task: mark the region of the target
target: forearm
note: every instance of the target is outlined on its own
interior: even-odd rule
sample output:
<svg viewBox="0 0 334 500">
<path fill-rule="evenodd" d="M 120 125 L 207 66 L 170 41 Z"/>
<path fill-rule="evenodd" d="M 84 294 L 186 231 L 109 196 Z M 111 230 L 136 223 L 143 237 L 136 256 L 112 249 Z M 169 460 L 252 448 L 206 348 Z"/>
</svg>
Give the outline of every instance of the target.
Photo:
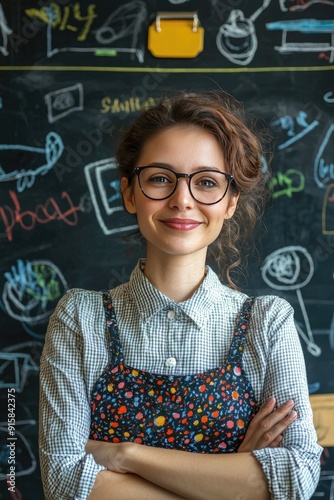
<svg viewBox="0 0 334 500">
<path fill-rule="evenodd" d="M 189 500 L 235 500 L 239 498 L 246 500 L 266 500 L 270 498 L 267 481 L 259 463 L 250 453 L 230 454 L 199 454 L 174 450 L 164 449 L 130 443 L 115 444 L 89 441 L 86 447 L 87 451 L 92 454 L 97 462 L 118 473 L 132 473 L 161 488 Z M 118 474 L 126 478 L 129 474 Z"/>
<path fill-rule="evenodd" d="M 266 500 L 270 498 L 267 481 L 260 465 L 256 458 L 249 453 L 233 454 L 197 454 L 174 450 L 169 450 L 137 445 L 128 448 L 125 453 L 126 466 L 134 473 L 189 500 L 235 500 L 239 498 L 250 500 Z"/>
<path fill-rule="evenodd" d="M 181 500 L 181 497 L 146 480 L 134 474 L 121 474 L 109 471 L 101 471 L 97 476 L 92 490 L 89 495 L 87 500 L 118 500 L 122 499 L 127 500 Z"/>
</svg>

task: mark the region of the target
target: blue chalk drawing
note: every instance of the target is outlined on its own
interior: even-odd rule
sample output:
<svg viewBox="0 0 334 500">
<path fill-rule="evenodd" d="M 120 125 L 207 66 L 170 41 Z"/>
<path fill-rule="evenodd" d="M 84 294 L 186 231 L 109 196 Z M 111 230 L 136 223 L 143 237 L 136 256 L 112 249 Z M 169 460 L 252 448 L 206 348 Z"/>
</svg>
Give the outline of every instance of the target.
<svg viewBox="0 0 334 500">
<path fill-rule="evenodd" d="M 63 153 L 64 145 L 60 136 L 56 132 L 51 132 L 47 134 L 45 141 L 45 148 L 40 148 L 22 145 L 18 145 L 0 144 L 0 151 L 25 151 L 44 155 L 46 161 L 41 166 L 35 169 L 17 169 L 11 172 L 6 172 L 1 164 L 0 166 L 0 182 L 4 182 L 16 180 L 17 182 L 17 188 L 18 192 L 22 192 L 27 188 L 32 187 L 38 175 L 44 175 L 51 170 Z"/>
<path fill-rule="evenodd" d="M 334 20 L 302 19 L 297 20 L 291 20 L 271 22 L 266 24 L 266 28 L 269 30 L 282 30 L 282 36 L 281 45 L 274 48 L 281 53 L 304 52 L 329 52 L 329 61 L 331 64 L 334 60 Z M 292 32 L 295 32 L 307 34 L 330 34 L 330 42 L 313 43 L 305 42 L 287 42 L 287 34 Z"/>
</svg>

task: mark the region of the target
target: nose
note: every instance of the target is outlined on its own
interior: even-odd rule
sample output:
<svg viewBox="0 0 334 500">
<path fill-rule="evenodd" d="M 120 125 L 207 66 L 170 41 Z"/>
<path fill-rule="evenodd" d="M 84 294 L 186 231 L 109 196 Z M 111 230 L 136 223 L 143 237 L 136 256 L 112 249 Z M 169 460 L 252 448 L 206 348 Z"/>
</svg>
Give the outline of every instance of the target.
<svg viewBox="0 0 334 500">
<path fill-rule="evenodd" d="M 192 196 L 190 192 L 189 185 L 189 180 L 185 178 L 179 178 L 177 186 L 175 191 L 172 195 L 169 200 L 169 206 L 177 208 L 180 210 L 191 208 L 194 206 L 195 201 Z"/>
</svg>

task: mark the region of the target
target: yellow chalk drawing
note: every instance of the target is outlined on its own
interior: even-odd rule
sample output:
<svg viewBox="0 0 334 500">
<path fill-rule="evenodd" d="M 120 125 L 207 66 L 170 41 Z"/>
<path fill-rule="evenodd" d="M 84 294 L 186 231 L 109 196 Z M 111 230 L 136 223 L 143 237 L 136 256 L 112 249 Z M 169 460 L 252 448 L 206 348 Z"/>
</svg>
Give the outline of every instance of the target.
<svg viewBox="0 0 334 500">
<path fill-rule="evenodd" d="M 75 21 L 84 22 L 83 28 L 77 37 L 77 41 L 85 41 L 94 19 L 98 16 L 95 12 L 96 4 L 91 4 L 87 6 L 87 15 L 85 16 L 81 14 L 80 2 L 76 2 L 72 7 L 64 5 L 63 12 L 61 7 L 54 2 L 52 2 L 46 7 L 42 7 L 41 9 L 31 8 L 26 9 L 25 12 L 29 18 L 37 18 L 46 24 L 51 24 L 53 29 L 59 27 L 60 31 L 68 30 L 70 31 L 77 32 L 79 28 L 69 22 L 72 14 Z"/>
</svg>

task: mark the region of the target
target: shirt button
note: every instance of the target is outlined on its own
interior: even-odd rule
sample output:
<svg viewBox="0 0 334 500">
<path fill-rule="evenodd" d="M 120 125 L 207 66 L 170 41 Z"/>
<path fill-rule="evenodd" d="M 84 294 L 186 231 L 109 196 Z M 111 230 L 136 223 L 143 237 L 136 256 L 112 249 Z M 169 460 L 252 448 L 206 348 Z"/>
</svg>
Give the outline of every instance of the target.
<svg viewBox="0 0 334 500">
<path fill-rule="evenodd" d="M 176 314 L 174 310 L 169 310 L 167 314 L 167 316 L 169 320 L 173 320 L 175 318 Z"/>
<path fill-rule="evenodd" d="M 177 363 L 175 358 L 173 357 L 169 357 L 171 358 L 167 358 L 165 363 L 167 367 L 172 367 L 176 366 L 176 362 Z"/>
</svg>

